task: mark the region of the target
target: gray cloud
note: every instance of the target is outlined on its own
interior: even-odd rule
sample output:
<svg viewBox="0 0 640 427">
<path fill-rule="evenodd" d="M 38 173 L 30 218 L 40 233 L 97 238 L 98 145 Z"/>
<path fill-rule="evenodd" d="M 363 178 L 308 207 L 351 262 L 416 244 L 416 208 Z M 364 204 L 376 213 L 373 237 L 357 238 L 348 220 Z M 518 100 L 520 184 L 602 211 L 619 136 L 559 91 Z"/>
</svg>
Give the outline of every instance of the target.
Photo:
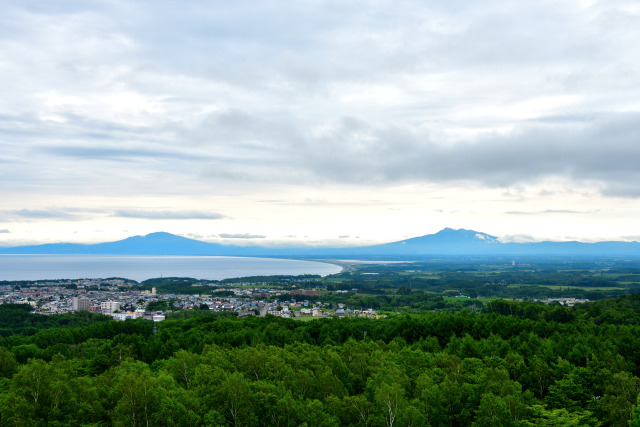
<svg viewBox="0 0 640 427">
<path fill-rule="evenodd" d="M 0 211 L 0 217 L 7 219 L 21 221 L 26 221 L 44 219 L 48 219 L 66 221 L 77 221 L 86 219 L 85 215 L 74 214 L 72 209 L 68 210 L 52 209 L 35 210 L 29 209 L 22 209 L 20 210 L 14 210 Z"/>
<path fill-rule="evenodd" d="M 556 210 L 550 209 L 546 210 L 545 210 L 541 213 L 552 214 L 576 214 L 589 213 L 587 212 L 583 212 L 571 210 L 567 210 L 559 209 Z"/>
<path fill-rule="evenodd" d="M 100 4 L 42 8 L 31 5 L 8 5 L 3 21 L 10 30 L 0 33 L 0 49 L 6 52 L 39 50 L 48 65 L 42 72 L 18 52 L 7 79 L 30 77 L 36 94 L 53 93 L 44 103 L 30 104 L 19 88 L 5 96 L 20 101 L 16 114 L 0 107 L 3 135 L 40 142 L 36 149 L 52 163 L 51 155 L 88 161 L 107 160 L 126 162 L 140 159 L 174 161 L 170 172 L 188 174 L 203 181 L 294 182 L 305 186 L 319 181 L 374 185 L 413 181 L 436 182 L 473 182 L 493 187 L 536 182 L 552 175 L 597 184 L 606 195 L 638 196 L 636 189 L 626 184 L 638 176 L 632 160 L 638 153 L 638 113 L 622 114 L 621 100 L 636 99 L 631 89 L 640 78 L 633 65 L 640 56 L 626 41 L 639 33 L 633 24 L 639 18 L 621 4 L 596 2 L 586 10 L 526 2 L 516 12 L 498 0 L 479 8 L 472 5 L 408 2 L 412 6 L 399 9 L 391 2 L 380 2 L 363 14 L 358 4 L 344 5 L 339 13 L 321 4 L 291 10 L 281 2 L 267 8 L 257 2 L 250 8 L 227 5 L 210 10 L 195 1 L 161 11 L 149 2 Z M 498 108 L 540 96 L 590 94 L 601 102 L 584 103 L 579 111 L 561 109 L 519 119 L 494 118 L 457 122 L 453 114 L 485 106 L 473 99 L 491 93 L 487 107 Z M 343 104 L 338 94 L 345 88 L 356 99 L 387 84 L 401 97 L 399 104 L 375 105 L 375 97 L 358 109 L 360 117 L 351 117 L 353 106 Z M 443 142 L 442 129 L 479 128 L 469 136 Z M 99 81 L 106 96 L 123 99 L 113 111 L 95 90 Z M 430 83 L 421 89 L 397 84 L 398 76 Z M 18 145 L 11 146 L 13 158 L 25 157 Z M 156 28 L 174 28 L 169 38 Z M 218 55 L 201 55 L 204 49 L 215 49 Z M 437 84 L 445 72 L 451 79 Z M 210 109 L 215 113 L 192 115 Z"/>
<path fill-rule="evenodd" d="M 217 235 L 221 238 L 230 239 L 262 239 L 267 237 L 268 236 L 262 235 L 245 233 L 243 234 L 221 233 Z"/>
<path fill-rule="evenodd" d="M 84 159 L 112 160 L 115 159 L 121 161 L 131 161 L 138 158 L 157 159 L 166 159 L 181 160 L 200 161 L 204 160 L 203 156 L 199 156 L 185 153 L 173 153 L 160 151 L 106 148 L 94 147 L 62 146 L 56 147 L 46 147 L 41 149 L 43 152 L 60 156 L 74 157 Z"/>
<path fill-rule="evenodd" d="M 169 211 L 147 210 L 117 210 L 110 215 L 114 217 L 131 218 L 136 218 L 156 220 L 184 220 L 195 219 L 214 220 L 226 218 L 224 215 L 212 212 L 192 211 Z"/>
<path fill-rule="evenodd" d="M 452 181 L 469 181 L 497 187 L 536 182 L 549 177 L 560 177 L 587 183 L 599 183 L 604 193 L 617 195 L 634 194 L 628 183 L 637 181 L 640 175 L 635 159 L 640 155 L 640 114 L 608 114 L 579 129 L 571 127 L 521 126 L 506 134 L 481 135 L 477 140 L 448 145 L 436 144 L 405 131 L 391 128 L 379 129 L 359 121 L 347 120 L 319 142 L 310 143 L 298 152 L 300 162 L 304 162 L 319 177 L 330 180 L 353 182 L 363 184 L 418 180 L 441 182 Z"/>
<path fill-rule="evenodd" d="M 274 179 L 287 179 L 291 172 L 304 182 L 311 181 L 347 182 L 364 185 L 408 181 L 443 182 L 474 182 L 493 187 L 506 187 L 523 183 L 534 183 L 549 177 L 559 177 L 585 183 L 596 183 L 605 194 L 634 196 L 634 187 L 626 185 L 640 176 L 634 160 L 640 155 L 640 113 L 601 114 L 580 127 L 524 123 L 506 133 L 481 134 L 473 140 L 445 145 L 434 142 L 412 129 L 387 128 L 371 125 L 362 120 L 346 118 L 323 135 L 313 138 L 294 137 L 285 143 L 280 141 L 282 148 L 277 150 L 282 159 L 278 164 L 289 165 L 273 171 Z"/>
<path fill-rule="evenodd" d="M 568 210 L 564 210 L 560 209 L 556 210 L 548 209 L 549 210 L 535 211 L 508 211 L 504 214 L 513 215 L 530 215 L 551 214 L 585 214 L 590 212 Z"/>
</svg>

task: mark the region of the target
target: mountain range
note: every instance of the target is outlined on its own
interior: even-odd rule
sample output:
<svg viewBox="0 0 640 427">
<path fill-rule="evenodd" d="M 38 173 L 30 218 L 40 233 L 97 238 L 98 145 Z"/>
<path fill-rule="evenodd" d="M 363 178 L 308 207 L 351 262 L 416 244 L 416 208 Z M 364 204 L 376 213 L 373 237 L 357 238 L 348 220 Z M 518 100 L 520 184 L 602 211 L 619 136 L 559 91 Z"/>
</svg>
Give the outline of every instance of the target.
<svg viewBox="0 0 640 427">
<path fill-rule="evenodd" d="M 408 258 L 424 256 L 455 255 L 517 255 L 582 256 L 640 256 L 640 243 L 634 242 L 611 241 L 592 243 L 574 241 L 564 242 L 547 241 L 530 243 L 501 243 L 497 237 L 488 234 L 471 230 L 446 228 L 436 233 L 385 244 L 367 246 L 334 248 L 328 247 L 287 247 L 239 246 L 210 243 L 162 232 L 153 233 L 143 236 L 134 236 L 118 241 L 95 244 L 56 243 L 30 246 L 0 247 L 0 254 L 81 254 L 104 255 L 182 255 L 286 257 L 395 257 Z"/>
</svg>

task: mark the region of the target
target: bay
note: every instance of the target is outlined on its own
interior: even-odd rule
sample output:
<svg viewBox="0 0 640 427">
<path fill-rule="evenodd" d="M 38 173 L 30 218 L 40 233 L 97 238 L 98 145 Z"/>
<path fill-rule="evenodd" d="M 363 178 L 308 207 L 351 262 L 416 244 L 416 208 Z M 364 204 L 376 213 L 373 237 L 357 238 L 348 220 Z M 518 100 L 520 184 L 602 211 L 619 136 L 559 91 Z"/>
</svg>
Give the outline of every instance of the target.
<svg viewBox="0 0 640 427">
<path fill-rule="evenodd" d="M 134 280 L 140 282 L 147 279 L 162 277 L 188 277 L 197 279 L 214 280 L 251 276 L 296 275 L 311 274 L 323 276 L 340 272 L 342 268 L 338 265 L 321 262 L 285 259 L 237 257 L 203 256 L 113 256 L 91 255 L 0 255 L 0 281 L 23 281 L 66 279 L 81 279 L 119 277 Z"/>
</svg>

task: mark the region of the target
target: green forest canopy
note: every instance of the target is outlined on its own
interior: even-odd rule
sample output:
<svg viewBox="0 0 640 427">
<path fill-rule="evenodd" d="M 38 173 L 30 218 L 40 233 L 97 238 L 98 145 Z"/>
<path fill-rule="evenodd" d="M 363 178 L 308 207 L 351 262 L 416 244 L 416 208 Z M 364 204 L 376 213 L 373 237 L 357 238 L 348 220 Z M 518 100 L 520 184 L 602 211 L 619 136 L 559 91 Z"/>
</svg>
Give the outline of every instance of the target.
<svg viewBox="0 0 640 427">
<path fill-rule="evenodd" d="M 629 295 L 573 308 L 542 306 L 529 303 L 495 301 L 482 312 L 434 312 L 421 315 L 400 315 L 382 319 L 324 319 L 308 322 L 277 318 L 213 316 L 156 323 L 141 320 L 117 322 L 93 315 L 37 316 L 15 305 L 0 305 L 0 326 L 5 332 L 0 341 L 0 425 L 80 426 L 137 425 L 213 426 L 222 425 L 270 426 L 447 425 L 598 425 L 625 426 L 634 415 L 640 386 L 640 295 Z"/>
</svg>

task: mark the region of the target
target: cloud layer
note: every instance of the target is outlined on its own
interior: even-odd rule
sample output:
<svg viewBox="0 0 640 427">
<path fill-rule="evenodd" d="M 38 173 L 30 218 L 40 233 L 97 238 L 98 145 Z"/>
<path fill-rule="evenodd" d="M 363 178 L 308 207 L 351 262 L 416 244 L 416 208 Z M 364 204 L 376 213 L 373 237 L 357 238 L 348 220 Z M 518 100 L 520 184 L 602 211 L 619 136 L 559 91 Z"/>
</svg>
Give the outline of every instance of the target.
<svg viewBox="0 0 640 427">
<path fill-rule="evenodd" d="M 84 220 L 91 217 L 156 220 L 240 220 L 239 211 L 250 217 L 246 206 L 252 200 L 280 200 L 282 206 L 300 210 L 300 223 L 308 222 L 297 198 L 283 198 L 279 189 L 292 186 L 312 200 L 319 186 L 336 194 L 414 185 L 459 189 L 469 201 L 477 200 L 477 189 L 504 189 L 543 194 L 545 182 L 561 182 L 564 188 L 591 195 L 599 205 L 609 198 L 623 198 L 635 205 L 639 199 L 640 117 L 640 7 L 632 0 L 521 1 L 491 0 L 481 4 L 445 1 L 316 2 L 293 5 L 289 2 L 215 2 L 185 1 L 35 2 L 3 2 L 0 38 L 0 77 L 6 83 L 0 102 L 0 195 L 13 202 L 1 215 L 5 223 L 42 220 Z M 589 212 L 599 209 L 564 205 L 520 208 L 501 206 L 494 209 L 502 213 Z M 244 234 L 229 229 L 228 238 L 255 238 L 274 234 L 268 230 L 270 218 L 261 218 L 266 227 Z M 228 204 L 209 212 L 200 201 L 225 195 Z M 62 203 L 83 207 L 84 213 L 47 208 Z M 460 207 L 444 202 L 429 211 L 456 211 Z M 351 202 L 369 206 L 365 199 Z M 219 229 L 206 232 L 222 236 Z"/>
<path fill-rule="evenodd" d="M 263 239 L 267 237 L 268 236 L 263 235 L 259 235 L 246 233 L 239 234 L 221 233 L 220 232 L 219 237 L 225 239 Z"/>
<path fill-rule="evenodd" d="M 224 218 L 224 215 L 212 212 L 182 211 L 170 211 L 140 210 L 117 210 L 111 216 L 125 218 L 134 218 L 158 220 L 187 220 L 191 219 L 210 220 L 220 219 Z"/>
</svg>

